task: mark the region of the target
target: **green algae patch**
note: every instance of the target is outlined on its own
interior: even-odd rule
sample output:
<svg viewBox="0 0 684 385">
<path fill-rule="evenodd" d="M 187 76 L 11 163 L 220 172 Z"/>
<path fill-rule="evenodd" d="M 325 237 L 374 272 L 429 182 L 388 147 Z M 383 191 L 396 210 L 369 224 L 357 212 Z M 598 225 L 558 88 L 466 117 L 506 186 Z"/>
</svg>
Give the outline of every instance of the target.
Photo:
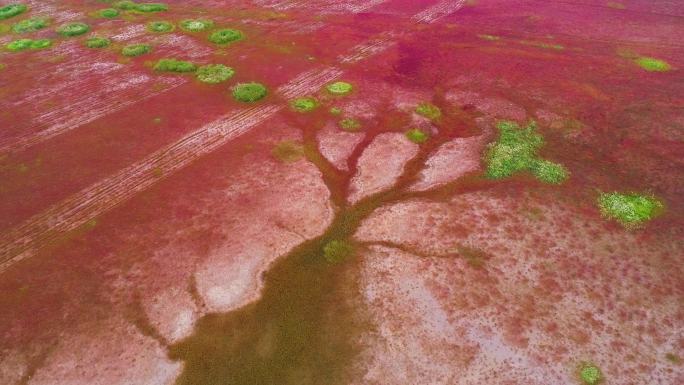
<svg viewBox="0 0 684 385">
<path fill-rule="evenodd" d="M 601 213 L 604 217 L 616 220 L 627 228 L 636 228 L 649 221 L 662 213 L 664 205 L 660 200 L 652 196 L 634 193 L 623 194 L 616 192 L 611 193 L 601 193 L 597 202 Z"/>
<path fill-rule="evenodd" d="M 670 70 L 671 68 L 670 64 L 662 60 L 654 58 L 648 57 L 637 57 L 634 61 L 638 66 L 647 71 L 652 72 L 665 72 Z"/>
<path fill-rule="evenodd" d="M 45 28 L 50 24 L 46 18 L 30 18 L 21 21 L 17 23 L 12 26 L 12 31 L 16 33 L 23 33 L 34 32 Z"/>
<path fill-rule="evenodd" d="M 501 121 L 496 124 L 500 134 L 497 142 L 490 144 L 484 160 L 487 164 L 486 177 L 493 179 L 501 179 L 509 177 L 518 172 L 530 172 L 541 181 L 546 183 L 557 184 L 561 183 L 567 179 L 569 173 L 563 166 L 537 157 L 537 153 L 544 143 L 542 136 L 536 132 L 536 123 L 532 122 L 525 128 L 520 128 L 517 123 L 509 121 Z"/>
<path fill-rule="evenodd" d="M 271 153 L 275 158 L 285 163 L 292 163 L 304 157 L 304 149 L 302 145 L 294 141 L 288 140 L 283 141 L 275 145 Z"/>
<path fill-rule="evenodd" d="M 167 21 L 152 21 L 147 24 L 147 27 L 148 31 L 156 33 L 165 33 L 173 31 L 176 27 L 171 23 Z"/>
<path fill-rule="evenodd" d="M 194 72 L 197 68 L 193 63 L 186 61 L 179 60 L 171 58 L 165 58 L 160 60 L 154 65 L 153 69 L 156 71 L 165 72 L 174 72 L 183 73 Z"/>
<path fill-rule="evenodd" d="M 58 27 L 57 32 L 61 35 L 67 37 L 71 37 L 81 35 L 86 33 L 91 29 L 88 25 L 84 23 L 76 22 L 78 23 L 71 23 Z"/>
<path fill-rule="evenodd" d="M 104 48 L 108 47 L 111 43 L 111 42 L 108 38 L 98 37 L 93 37 L 86 40 L 85 41 L 85 46 L 88 48 Z"/>
<path fill-rule="evenodd" d="M 0 7 L 0 20 L 4 20 L 21 14 L 27 11 L 27 6 L 23 4 L 17 4 L 10 4 Z"/>
<path fill-rule="evenodd" d="M 318 107 L 318 103 L 316 99 L 312 97 L 302 97 L 294 99 L 289 103 L 292 109 L 298 112 L 310 112 Z"/>
<path fill-rule="evenodd" d="M 353 87 L 350 83 L 342 81 L 338 81 L 329 84 L 326 86 L 326 90 L 330 93 L 334 95 L 345 95 L 350 93 L 353 89 Z"/>
<path fill-rule="evenodd" d="M 207 30 L 212 28 L 214 24 L 211 20 L 195 20 L 189 19 L 187 20 L 182 20 L 179 24 L 181 29 L 185 31 L 192 32 L 199 32 Z"/>
<path fill-rule="evenodd" d="M 425 102 L 426 103 L 421 103 L 416 107 L 415 111 L 417 114 L 422 116 L 433 121 L 438 120 L 441 116 L 441 111 L 438 107 L 431 103 Z"/>
<path fill-rule="evenodd" d="M 325 245 L 323 249 L 323 256 L 327 262 L 333 264 L 337 264 L 343 262 L 353 256 L 355 252 L 355 248 L 354 245 L 347 241 L 341 240 L 332 240 Z"/>
<path fill-rule="evenodd" d="M 222 29 L 211 33 L 208 39 L 211 42 L 221 45 L 229 44 L 230 43 L 244 39 L 244 34 L 240 30 L 232 29 Z"/>
<path fill-rule="evenodd" d="M 338 122 L 339 127 L 345 131 L 352 132 L 356 132 L 360 130 L 362 126 L 360 122 L 356 119 L 352 118 L 344 118 Z"/>
<path fill-rule="evenodd" d="M 602 383 L 603 377 L 601 370 L 596 365 L 589 363 L 583 363 L 579 371 L 579 376 L 583 383 L 587 385 L 596 385 Z"/>
<path fill-rule="evenodd" d="M 107 9 L 102 9 L 97 12 L 97 15 L 102 18 L 109 18 L 109 19 L 118 17 L 120 13 L 118 9 L 112 8 L 105 8 Z"/>
<path fill-rule="evenodd" d="M 122 48 L 121 54 L 128 57 L 134 57 L 142 55 L 151 52 L 152 49 L 151 46 L 144 44 L 131 44 L 133 45 L 128 45 Z"/>
<path fill-rule="evenodd" d="M 215 84 L 220 83 L 226 81 L 232 77 L 235 73 L 234 69 L 230 67 L 220 64 L 211 64 L 207 65 L 201 66 L 196 70 L 196 76 L 199 81 L 206 83 Z"/>
<path fill-rule="evenodd" d="M 39 39 L 35 40 L 31 39 L 19 39 L 9 43 L 5 45 L 5 48 L 10 51 L 21 51 L 29 49 L 35 50 L 38 49 L 42 49 L 50 47 L 52 45 L 52 41 L 48 39 Z"/>
<path fill-rule="evenodd" d="M 429 138 L 428 134 L 425 132 L 417 128 L 415 128 L 408 130 L 405 134 L 406 138 L 412 142 L 418 144 L 420 144 L 426 142 Z"/>
<path fill-rule="evenodd" d="M 238 101 L 248 103 L 255 102 L 263 98 L 267 95 L 267 90 L 265 86 L 259 83 L 255 82 L 248 83 L 244 83 L 238 84 L 233 88 L 232 96 Z"/>
</svg>

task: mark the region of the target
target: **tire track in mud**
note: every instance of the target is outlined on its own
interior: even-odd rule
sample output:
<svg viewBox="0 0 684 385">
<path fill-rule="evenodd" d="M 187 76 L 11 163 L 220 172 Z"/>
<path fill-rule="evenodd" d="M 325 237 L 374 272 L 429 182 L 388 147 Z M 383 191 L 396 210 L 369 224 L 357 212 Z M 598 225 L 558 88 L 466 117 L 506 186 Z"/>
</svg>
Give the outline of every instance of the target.
<svg viewBox="0 0 684 385">
<path fill-rule="evenodd" d="M 166 177 L 183 168 L 199 158 L 212 152 L 231 140 L 271 117 L 285 107 L 282 105 L 268 104 L 244 109 L 224 116 L 192 132 L 176 142 L 162 149 L 81 191 L 72 195 L 67 199 L 32 217 L 23 223 L 0 236 L 0 274 L 18 261 L 31 257 L 37 250 L 55 241 L 64 234 L 76 229 L 96 217 L 112 209 Z M 308 71 L 278 89 L 278 93 L 285 98 L 312 92 L 318 89 L 341 74 L 342 70 L 332 67 Z M 458 10 L 465 1 L 456 2 L 460 7 L 454 8 L 452 1 L 445 0 L 432 6 L 420 13 L 420 19 L 413 16 L 413 20 L 425 20 L 426 23 L 432 23 L 444 16 L 445 9 Z M 367 44 L 355 47 L 352 51 L 371 52 L 378 54 L 381 50 L 363 47 L 376 47 L 378 43 L 373 41 Z"/>
</svg>

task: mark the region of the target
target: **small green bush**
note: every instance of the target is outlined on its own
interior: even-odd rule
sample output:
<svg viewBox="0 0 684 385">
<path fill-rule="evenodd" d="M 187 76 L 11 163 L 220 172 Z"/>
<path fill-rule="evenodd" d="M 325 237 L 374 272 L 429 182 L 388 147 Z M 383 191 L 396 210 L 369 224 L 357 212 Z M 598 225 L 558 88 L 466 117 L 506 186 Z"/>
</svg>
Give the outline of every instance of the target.
<svg viewBox="0 0 684 385">
<path fill-rule="evenodd" d="M 668 63 L 662 60 L 657 59 L 649 57 L 639 57 L 635 59 L 635 63 L 647 71 L 652 72 L 663 72 L 668 71 L 672 68 Z"/>
<path fill-rule="evenodd" d="M 429 138 L 428 134 L 421 130 L 417 128 L 415 128 L 407 131 L 405 134 L 408 140 L 415 143 L 420 144 L 426 142 Z"/>
<path fill-rule="evenodd" d="M 12 31 L 16 33 L 23 33 L 34 32 L 44 28 L 48 26 L 48 20 L 44 18 L 30 18 L 21 21 L 17 23 L 12 26 Z"/>
<path fill-rule="evenodd" d="M 93 38 L 88 38 L 85 42 L 86 47 L 91 48 L 103 48 L 107 47 L 112 43 L 109 39 L 101 37 L 91 37 Z"/>
<path fill-rule="evenodd" d="M 623 194 L 616 192 L 612 193 L 601 193 L 598 199 L 598 204 L 600 211 L 604 217 L 615 219 L 627 228 L 637 227 L 659 215 L 664 208 L 663 202 L 652 196 L 633 193 Z"/>
<path fill-rule="evenodd" d="M 265 86 L 259 83 L 252 82 L 250 83 L 245 83 L 237 84 L 233 89 L 232 93 L 234 98 L 239 101 L 244 102 L 254 102 L 259 100 L 263 98 L 267 95 L 267 90 Z"/>
<path fill-rule="evenodd" d="M 167 11 L 169 7 L 165 4 L 161 3 L 142 3 L 140 4 L 136 4 L 133 10 L 138 12 L 147 13 Z"/>
<path fill-rule="evenodd" d="M 26 5 L 22 4 L 8 4 L 0 8 L 0 20 L 7 19 L 18 15 L 24 13 L 28 9 Z"/>
<path fill-rule="evenodd" d="M 599 384 L 602 380 L 602 374 L 600 370 L 596 365 L 588 363 L 584 363 L 580 369 L 580 377 L 584 384 L 589 385 L 595 385 Z"/>
<path fill-rule="evenodd" d="M 112 7 L 123 10 L 134 10 L 136 6 L 137 6 L 135 2 L 130 0 L 124 0 L 113 3 Z"/>
<path fill-rule="evenodd" d="M 353 256 L 355 252 L 355 248 L 350 242 L 341 240 L 332 240 L 325 245 L 323 249 L 324 257 L 328 263 L 335 264 L 340 263 L 344 261 Z"/>
<path fill-rule="evenodd" d="M 181 28 L 186 31 L 193 32 L 200 32 L 209 29 L 213 27 L 213 22 L 209 20 L 182 20 L 179 24 Z"/>
<path fill-rule="evenodd" d="M 312 97 L 301 97 L 296 99 L 292 100 L 290 104 L 291 108 L 298 112 L 308 112 L 313 110 L 319 105 L 316 99 Z"/>
<path fill-rule="evenodd" d="M 147 24 L 147 29 L 152 32 L 159 33 L 165 33 L 173 31 L 175 28 L 173 24 L 167 21 L 152 21 Z"/>
<path fill-rule="evenodd" d="M 569 173 L 565 167 L 559 164 L 546 160 L 536 160 L 531 167 L 531 171 L 536 178 L 546 183 L 553 184 L 559 184 L 565 181 L 568 177 Z"/>
<path fill-rule="evenodd" d="M 51 46 L 52 42 L 48 39 L 40 39 L 36 40 L 28 39 L 19 39 L 6 44 L 6 49 L 13 51 L 20 51 L 28 49 L 41 49 L 46 48 Z"/>
<path fill-rule="evenodd" d="M 193 72 L 198 68 L 192 63 L 187 61 L 183 61 L 171 58 L 165 58 L 158 61 L 153 68 L 155 71 L 166 72 L 178 72 L 182 73 Z"/>
<path fill-rule="evenodd" d="M 331 107 L 329 111 L 331 115 L 340 115 L 342 114 L 342 110 L 338 107 Z"/>
<path fill-rule="evenodd" d="M 144 44 L 134 44 L 132 45 L 128 45 L 124 47 L 121 52 L 124 56 L 133 57 L 142 55 L 151 52 L 152 49 L 151 46 Z"/>
<path fill-rule="evenodd" d="M 105 8 L 107 9 L 102 9 L 98 11 L 98 16 L 104 18 L 115 18 L 119 16 L 119 12 L 117 9 L 111 8 Z"/>
<path fill-rule="evenodd" d="M 430 103 L 426 102 L 425 103 L 421 103 L 416 107 L 415 112 L 420 115 L 425 117 L 431 120 L 438 120 L 441 116 L 441 110 L 436 106 Z"/>
<path fill-rule="evenodd" d="M 232 68 L 221 64 L 210 64 L 199 67 L 196 72 L 196 76 L 199 81 L 206 83 L 214 84 L 226 81 L 227 80 L 234 76 L 235 72 Z"/>
<path fill-rule="evenodd" d="M 216 44 L 226 44 L 240 40 L 244 37 L 243 33 L 241 31 L 234 29 L 222 29 L 214 32 L 210 35 L 208 39 L 212 42 Z"/>
<path fill-rule="evenodd" d="M 339 127 L 346 131 L 350 132 L 354 132 L 358 131 L 361 127 L 361 123 L 357 120 L 353 118 L 344 118 L 338 122 Z"/>
<path fill-rule="evenodd" d="M 69 37 L 81 35 L 86 33 L 91 29 L 88 25 L 84 23 L 76 22 L 78 23 L 72 23 L 61 26 L 57 29 L 58 33 L 64 36 Z"/>
<path fill-rule="evenodd" d="M 350 83 L 342 81 L 336 81 L 338 82 L 331 83 L 326 86 L 327 91 L 332 94 L 335 95 L 345 95 L 349 93 L 353 90 L 353 86 Z"/>
</svg>

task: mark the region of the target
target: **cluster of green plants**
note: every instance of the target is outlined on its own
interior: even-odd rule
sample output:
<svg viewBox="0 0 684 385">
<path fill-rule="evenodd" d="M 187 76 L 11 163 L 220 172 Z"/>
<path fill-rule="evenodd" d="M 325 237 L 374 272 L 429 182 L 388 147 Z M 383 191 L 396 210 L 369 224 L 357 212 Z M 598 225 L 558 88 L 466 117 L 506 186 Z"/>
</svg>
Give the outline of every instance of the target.
<svg viewBox="0 0 684 385">
<path fill-rule="evenodd" d="M 223 45 L 231 43 L 240 40 L 244 38 L 244 34 L 240 30 L 234 29 L 221 29 L 211 33 L 209 37 L 209 41 L 219 45 Z"/>
<path fill-rule="evenodd" d="M 583 383 L 587 385 L 597 385 L 601 383 L 603 379 L 603 375 L 599 367 L 594 364 L 590 363 L 583 363 L 579 370 L 579 376 Z"/>
<path fill-rule="evenodd" d="M 240 83 L 233 87 L 232 95 L 237 101 L 248 103 L 255 102 L 262 99 L 266 96 L 268 92 L 266 87 L 260 83 L 254 82 L 250 82 L 248 83 Z"/>
<path fill-rule="evenodd" d="M 665 72 L 670 70 L 671 68 L 670 64 L 662 60 L 654 58 L 648 57 L 638 57 L 633 60 L 637 65 L 647 71 L 652 72 Z"/>
<path fill-rule="evenodd" d="M 179 24 L 182 29 L 189 32 L 199 32 L 207 30 L 213 27 L 213 22 L 209 20 L 195 20 L 189 19 L 187 20 L 182 20 Z"/>
<path fill-rule="evenodd" d="M 48 19 L 36 17 L 37 18 L 30 18 L 22 20 L 18 22 L 12 26 L 12 31 L 16 33 L 25 33 L 34 32 L 44 28 L 49 25 Z"/>
<path fill-rule="evenodd" d="M 429 135 L 425 132 L 424 131 L 417 128 L 414 128 L 409 130 L 404 134 L 406 135 L 407 139 L 414 143 L 419 144 L 426 142 L 429 138 Z"/>
<path fill-rule="evenodd" d="M 98 37 L 92 37 L 87 39 L 86 38 L 85 45 L 86 47 L 91 48 L 103 48 L 108 47 L 111 43 L 111 42 L 108 38 Z"/>
<path fill-rule="evenodd" d="M 226 81 L 232 77 L 235 73 L 234 69 L 230 67 L 226 66 L 222 64 L 210 64 L 201 66 L 197 69 L 196 74 L 197 79 L 202 82 L 207 83 L 213 84 L 220 83 Z"/>
<path fill-rule="evenodd" d="M 186 61 L 179 60 L 171 58 L 165 58 L 160 60 L 154 65 L 153 69 L 156 71 L 165 72 L 176 72 L 183 73 L 194 72 L 197 68 L 193 63 Z"/>
<path fill-rule="evenodd" d="M 152 32 L 157 33 L 165 33 L 173 31 L 175 27 L 171 22 L 165 21 L 152 21 L 147 24 L 147 29 Z"/>
<path fill-rule="evenodd" d="M 61 35 L 67 37 L 71 37 L 81 35 L 86 33 L 91 29 L 87 24 L 79 22 L 71 23 L 63 25 L 57 28 L 57 32 Z"/>
<path fill-rule="evenodd" d="M 24 4 L 10 4 L 0 7 L 0 20 L 4 20 L 21 14 L 27 11 L 28 7 Z"/>
<path fill-rule="evenodd" d="M 635 193 L 626 193 L 626 194 L 615 192 L 610 193 L 601 193 L 597 201 L 601 214 L 607 218 L 616 220 L 624 226 L 628 228 L 638 227 L 650 220 L 661 214 L 664 208 L 664 204 L 654 196 Z"/>
<path fill-rule="evenodd" d="M 434 121 L 438 120 L 441 116 L 441 110 L 435 105 L 431 103 L 427 102 L 423 102 L 418 105 L 415 110 L 416 113 L 430 120 Z"/>
<path fill-rule="evenodd" d="M 117 9 L 113 8 L 106 8 L 98 11 L 97 15 L 100 17 L 105 18 L 114 18 L 118 17 L 120 12 Z"/>
<path fill-rule="evenodd" d="M 350 83 L 342 81 L 336 81 L 338 82 L 334 82 L 327 85 L 326 88 L 328 92 L 334 95 L 344 95 L 348 94 L 353 90 L 353 86 Z"/>
<path fill-rule="evenodd" d="M 113 4 L 113 7 L 122 10 L 136 12 L 145 13 L 160 12 L 168 10 L 168 5 L 161 3 L 136 3 L 130 0 L 124 0 L 122 1 L 118 1 Z"/>
<path fill-rule="evenodd" d="M 152 51 L 152 46 L 145 44 L 131 44 L 123 47 L 121 53 L 125 56 L 130 57 L 134 57 L 142 55 L 148 53 Z"/>
<path fill-rule="evenodd" d="M 290 103 L 292 109 L 298 112 L 308 112 L 313 110 L 318 106 L 318 102 L 315 98 L 311 97 L 302 97 L 292 100 Z"/>
<path fill-rule="evenodd" d="M 21 51 L 29 49 L 35 50 L 36 49 L 42 49 L 50 47 L 52 45 L 52 41 L 48 39 L 39 39 L 35 40 L 31 39 L 19 39 L 11 42 L 5 45 L 6 49 L 12 51 Z"/>
</svg>

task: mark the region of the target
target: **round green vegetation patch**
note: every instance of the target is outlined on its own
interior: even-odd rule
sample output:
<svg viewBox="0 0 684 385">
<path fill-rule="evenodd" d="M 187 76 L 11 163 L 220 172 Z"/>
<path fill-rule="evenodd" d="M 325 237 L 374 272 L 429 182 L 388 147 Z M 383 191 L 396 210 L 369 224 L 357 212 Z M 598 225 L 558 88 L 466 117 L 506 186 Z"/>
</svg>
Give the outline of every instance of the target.
<svg viewBox="0 0 684 385">
<path fill-rule="evenodd" d="M 151 46 L 144 44 L 134 44 L 123 47 L 121 52 L 124 56 L 133 57 L 142 55 L 151 52 L 152 49 Z"/>
<path fill-rule="evenodd" d="M 338 124 L 343 130 L 351 132 L 355 132 L 359 130 L 361 127 L 361 123 L 357 120 L 353 118 L 344 118 L 338 122 Z"/>
<path fill-rule="evenodd" d="M 353 86 L 350 83 L 342 81 L 336 81 L 338 82 L 331 83 L 326 86 L 327 91 L 332 94 L 335 95 L 345 95 L 349 93 L 353 90 Z"/>
<path fill-rule="evenodd" d="M 531 171 L 536 178 L 543 182 L 551 184 L 559 184 L 565 181 L 568 177 L 569 173 L 565 167 L 557 163 L 546 160 L 536 160 L 531 167 Z"/>
<path fill-rule="evenodd" d="M 241 31 L 234 29 L 222 29 L 214 32 L 210 35 L 208 39 L 212 42 L 216 44 L 226 44 L 243 39 L 244 35 Z"/>
<path fill-rule="evenodd" d="M 431 120 L 438 120 L 441 116 L 441 110 L 436 106 L 430 103 L 424 102 L 426 103 L 421 103 L 416 107 L 415 112 L 418 114 Z"/>
<path fill-rule="evenodd" d="M 19 39 L 6 44 L 6 49 L 13 51 L 20 51 L 28 49 L 41 49 L 46 48 L 51 46 L 52 42 L 48 39 L 40 39 L 36 40 L 28 39 Z"/>
<path fill-rule="evenodd" d="M 601 214 L 605 217 L 617 220 L 624 226 L 628 228 L 632 228 L 637 227 L 661 214 L 664 208 L 664 204 L 659 200 L 652 196 L 633 193 L 623 194 L 616 192 L 611 193 L 601 193 L 598 199 L 598 204 Z"/>
<path fill-rule="evenodd" d="M 111 8 L 105 8 L 107 9 L 102 9 L 98 11 L 98 16 L 104 18 L 115 18 L 119 16 L 119 12 L 117 9 Z"/>
<path fill-rule="evenodd" d="M 111 43 L 109 39 L 101 37 L 91 37 L 93 38 L 88 38 L 85 42 L 86 47 L 91 48 L 103 48 L 108 47 Z"/>
<path fill-rule="evenodd" d="M 213 27 L 213 22 L 209 20 L 182 20 L 179 24 L 181 28 L 186 31 L 193 32 L 199 32 L 207 30 Z"/>
<path fill-rule="evenodd" d="M 169 7 L 165 4 L 161 3 L 142 3 L 140 4 L 136 4 L 133 10 L 138 12 L 147 13 L 167 11 Z"/>
<path fill-rule="evenodd" d="M 647 71 L 652 72 L 665 72 L 670 70 L 671 66 L 665 61 L 649 57 L 639 57 L 635 59 L 635 63 Z"/>
<path fill-rule="evenodd" d="M 197 68 L 193 63 L 170 58 L 166 58 L 164 59 L 160 59 L 155 65 L 153 69 L 156 71 L 167 72 L 178 72 L 183 73 L 194 72 Z"/>
<path fill-rule="evenodd" d="M 152 21 L 147 24 L 147 29 L 152 32 L 159 33 L 164 33 L 173 31 L 176 27 L 171 23 L 167 21 Z"/>
<path fill-rule="evenodd" d="M 342 112 L 341 108 L 337 107 L 331 107 L 329 111 L 331 115 L 338 115 L 342 114 Z"/>
<path fill-rule="evenodd" d="M 308 112 L 314 110 L 318 105 L 317 100 L 312 97 L 301 97 L 290 101 L 290 105 L 292 109 L 298 112 Z"/>
<path fill-rule="evenodd" d="M 91 29 L 87 24 L 78 22 L 76 23 L 72 23 L 61 26 L 57 29 L 58 33 L 64 36 L 69 37 L 81 35 L 86 33 Z"/>
<path fill-rule="evenodd" d="M 421 130 L 417 128 L 416 128 L 408 130 L 405 134 L 407 138 L 407 139 L 414 143 L 420 144 L 426 142 L 429 138 L 428 134 Z"/>
<path fill-rule="evenodd" d="M 265 86 L 259 83 L 252 82 L 250 83 L 245 83 L 237 84 L 233 89 L 232 93 L 234 98 L 239 101 L 244 102 L 254 102 L 259 100 L 263 98 L 267 95 L 267 90 Z"/>
<path fill-rule="evenodd" d="M 236 72 L 230 67 L 220 64 L 210 64 L 199 67 L 196 72 L 196 76 L 199 81 L 206 83 L 214 84 L 219 83 L 226 81 L 232 77 Z"/>
<path fill-rule="evenodd" d="M 113 2 L 113 7 L 118 9 L 127 10 L 134 10 L 137 5 L 136 4 L 136 3 L 130 0 L 121 0 L 123 1 L 118 1 L 114 3 Z"/>
<path fill-rule="evenodd" d="M 0 8 L 0 20 L 7 19 L 18 15 L 24 13 L 28 9 L 26 5 L 22 4 L 9 4 Z"/>
<path fill-rule="evenodd" d="M 347 241 L 341 240 L 332 240 L 325 245 L 323 249 L 324 257 L 328 263 L 335 264 L 340 263 L 346 260 L 354 255 L 355 251 L 354 245 Z"/>
<path fill-rule="evenodd" d="M 595 365 L 586 363 L 581 366 L 579 375 L 584 384 L 589 385 L 595 385 L 599 384 L 602 380 L 602 374 L 599 368 Z"/>
<path fill-rule="evenodd" d="M 17 23 L 12 26 L 12 31 L 16 33 L 25 33 L 37 31 L 46 27 L 49 25 L 48 20 L 44 18 L 30 18 L 21 21 Z"/>
</svg>

